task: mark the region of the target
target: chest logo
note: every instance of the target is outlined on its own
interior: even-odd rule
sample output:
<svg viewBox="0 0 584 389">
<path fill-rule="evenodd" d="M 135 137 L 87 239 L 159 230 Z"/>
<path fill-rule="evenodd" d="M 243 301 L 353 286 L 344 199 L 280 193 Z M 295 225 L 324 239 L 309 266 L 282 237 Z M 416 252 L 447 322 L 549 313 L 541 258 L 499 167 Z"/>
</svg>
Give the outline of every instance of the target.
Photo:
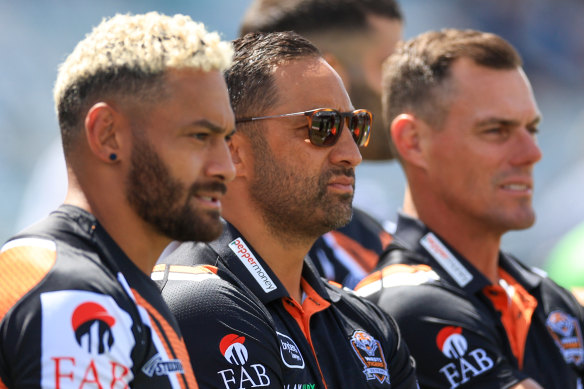
<svg viewBox="0 0 584 389">
<path fill-rule="evenodd" d="M 578 366 L 582 366 L 584 362 L 584 344 L 580 327 L 577 320 L 573 316 L 561 311 L 552 311 L 549 315 L 546 321 L 546 325 L 548 330 L 562 354 L 566 362 Z"/>
<path fill-rule="evenodd" d="M 436 338 L 436 343 L 441 352 L 449 359 L 454 360 L 442 367 L 439 371 L 448 381 L 450 385 L 450 389 L 454 389 L 463 384 L 493 368 L 494 364 L 493 359 L 481 348 L 476 348 L 469 351 L 469 345 L 467 339 L 463 336 L 461 327 L 448 326 L 440 330 Z"/>
<path fill-rule="evenodd" d="M 270 386 L 271 380 L 266 368 L 262 363 L 249 363 L 250 355 L 248 348 L 244 345 L 246 337 L 232 333 L 223 337 L 219 344 L 219 350 L 229 364 L 229 368 L 217 371 L 220 381 L 225 389 L 234 389 L 232 388 L 247 389 L 265 387 Z"/>
<path fill-rule="evenodd" d="M 387 364 L 379 341 L 366 332 L 361 330 L 355 330 L 350 341 L 354 351 L 362 363 L 364 368 L 363 372 L 368 380 L 376 379 L 381 383 L 387 382 L 390 385 L 390 378 Z"/>
<path fill-rule="evenodd" d="M 72 325 L 75 332 L 75 336 L 77 343 L 89 353 L 99 354 L 103 354 L 110 351 L 114 342 L 113 334 L 111 329 L 116 321 L 114 317 L 110 315 L 102 305 L 94 302 L 86 302 L 79 305 L 72 314 Z"/>
<path fill-rule="evenodd" d="M 302 369 L 306 366 L 300 350 L 292 338 L 279 332 L 276 332 L 280 343 L 280 347 L 281 357 L 284 364 L 289 368 Z"/>
</svg>

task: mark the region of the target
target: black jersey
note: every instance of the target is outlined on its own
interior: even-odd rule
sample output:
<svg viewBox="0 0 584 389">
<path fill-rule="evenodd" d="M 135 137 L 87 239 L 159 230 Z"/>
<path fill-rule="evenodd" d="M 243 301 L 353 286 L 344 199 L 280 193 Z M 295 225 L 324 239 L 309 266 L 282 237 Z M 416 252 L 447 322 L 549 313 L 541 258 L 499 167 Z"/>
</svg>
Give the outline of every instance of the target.
<svg viewBox="0 0 584 389">
<path fill-rule="evenodd" d="M 354 208 L 352 220 L 345 226 L 327 233 L 319 237 L 309 252 L 309 256 L 322 276 L 330 280 L 352 289 L 356 286 L 358 282 L 374 270 L 378 262 L 379 256 L 392 240 L 391 236 L 378 221 L 364 211 Z"/>
<path fill-rule="evenodd" d="M 501 252 L 499 258 L 499 285 L 494 285 L 471 264 L 444 241 L 419 221 L 401 215 L 399 220 L 393 243 L 382 257 L 378 270 L 358 285 L 357 293 L 370 299 L 395 318 L 416 361 L 420 388 L 508 388 L 529 377 L 545 388 L 572 389 L 581 388 L 584 374 L 584 311 L 570 293 L 553 282 L 540 271 L 530 269 L 508 254 Z"/>
<path fill-rule="evenodd" d="M 132 263 L 92 215 L 76 207 L 64 205 L 39 224 L 10 239 L 0 250 L 0 388 L 197 388 L 189 359 L 176 322 L 151 279 Z"/>
<path fill-rule="evenodd" d="M 184 243 L 155 267 L 152 278 L 160 282 L 163 296 L 177 319 L 185 337 L 185 342 L 201 387 L 226 389 L 243 388 L 313 389 L 318 388 L 417 388 L 415 373 L 406 345 L 402 342 L 395 323 L 371 303 L 356 296 L 354 292 L 331 285 L 320 278 L 309 262 L 305 262 L 301 281 L 305 297 L 301 304 L 290 298 L 284 287 L 266 263 L 232 225 L 228 224 L 220 240 L 208 244 Z"/>
</svg>

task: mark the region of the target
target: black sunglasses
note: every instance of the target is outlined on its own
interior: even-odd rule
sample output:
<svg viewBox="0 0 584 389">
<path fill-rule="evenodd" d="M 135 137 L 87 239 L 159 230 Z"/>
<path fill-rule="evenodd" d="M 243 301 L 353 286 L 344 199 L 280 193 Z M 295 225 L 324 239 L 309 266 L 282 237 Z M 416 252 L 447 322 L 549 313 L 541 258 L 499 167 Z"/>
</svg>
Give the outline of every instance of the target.
<svg viewBox="0 0 584 389">
<path fill-rule="evenodd" d="M 354 140 L 358 146 L 367 146 L 370 136 L 370 132 L 373 116 L 371 112 L 365 109 L 361 109 L 350 112 L 340 112 L 336 110 L 328 108 L 321 108 L 307 111 L 270 116 L 243 118 L 237 119 L 236 123 L 248 122 L 258 120 L 305 115 L 308 120 L 308 136 L 311 143 L 316 146 L 332 146 L 339 140 L 345 121 Z"/>
</svg>

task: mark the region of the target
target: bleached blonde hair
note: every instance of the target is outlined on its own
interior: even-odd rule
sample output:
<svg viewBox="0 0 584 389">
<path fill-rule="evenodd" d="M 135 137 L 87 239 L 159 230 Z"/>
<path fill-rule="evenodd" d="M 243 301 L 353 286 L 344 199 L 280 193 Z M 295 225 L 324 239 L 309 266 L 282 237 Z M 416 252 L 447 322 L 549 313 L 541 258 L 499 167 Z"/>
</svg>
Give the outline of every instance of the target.
<svg viewBox="0 0 584 389">
<path fill-rule="evenodd" d="M 115 94 L 145 100 L 162 97 L 161 83 L 165 70 L 190 68 L 205 71 L 224 71 L 231 65 L 233 50 L 229 42 L 222 41 L 216 32 L 207 32 L 203 24 L 195 22 L 188 16 L 182 15 L 167 16 L 154 12 L 139 15 L 119 14 L 104 20 L 76 46 L 73 51 L 60 66 L 54 90 L 54 97 L 66 155 L 75 127 L 82 123 L 82 115 L 97 98 L 103 98 Z"/>
</svg>

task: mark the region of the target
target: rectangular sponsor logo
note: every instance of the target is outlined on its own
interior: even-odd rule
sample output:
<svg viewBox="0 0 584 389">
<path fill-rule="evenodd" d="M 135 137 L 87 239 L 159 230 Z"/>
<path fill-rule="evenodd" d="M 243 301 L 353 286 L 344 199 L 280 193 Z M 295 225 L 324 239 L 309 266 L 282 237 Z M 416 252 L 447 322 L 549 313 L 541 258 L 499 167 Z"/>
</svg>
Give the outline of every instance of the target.
<svg viewBox="0 0 584 389">
<path fill-rule="evenodd" d="M 421 244 L 437 261 L 450 275 L 458 283 L 460 287 L 466 286 L 473 278 L 469 271 L 456 258 L 448 249 L 434 234 L 430 232 L 423 237 L 420 241 Z"/>
<path fill-rule="evenodd" d="M 277 289 L 277 287 L 268 274 L 259 262 L 245 243 L 241 238 L 238 238 L 229 243 L 230 248 L 243 263 L 254 278 L 266 293 L 268 293 Z"/>
</svg>

